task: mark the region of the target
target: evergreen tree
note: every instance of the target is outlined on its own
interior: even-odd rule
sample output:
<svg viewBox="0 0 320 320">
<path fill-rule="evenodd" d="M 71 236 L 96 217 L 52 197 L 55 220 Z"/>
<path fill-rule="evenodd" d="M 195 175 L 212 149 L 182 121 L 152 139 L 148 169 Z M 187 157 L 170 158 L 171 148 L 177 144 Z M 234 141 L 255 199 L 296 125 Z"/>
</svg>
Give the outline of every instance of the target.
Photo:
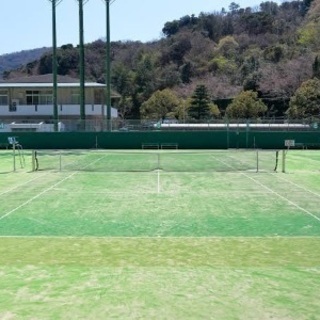
<svg viewBox="0 0 320 320">
<path fill-rule="evenodd" d="M 320 64 L 319 57 L 318 54 L 315 58 L 313 65 L 312 63 L 313 78 L 317 78 L 320 79 Z"/>
<path fill-rule="evenodd" d="M 198 85 L 195 90 L 192 96 L 191 101 L 191 105 L 188 111 L 189 115 L 191 118 L 199 120 L 208 118 L 210 115 L 210 103 L 211 103 L 209 95 L 207 89 L 205 85 Z"/>
</svg>

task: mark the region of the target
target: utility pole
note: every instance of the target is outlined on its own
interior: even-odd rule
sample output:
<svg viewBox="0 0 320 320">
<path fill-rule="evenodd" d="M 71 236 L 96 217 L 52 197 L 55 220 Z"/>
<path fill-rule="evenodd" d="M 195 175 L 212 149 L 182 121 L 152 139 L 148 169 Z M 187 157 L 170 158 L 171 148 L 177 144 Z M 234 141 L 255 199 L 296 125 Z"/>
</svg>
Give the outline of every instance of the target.
<svg viewBox="0 0 320 320">
<path fill-rule="evenodd" d="M 52 44 L 53 48 L 52 57 L 52 62 L 53 84 L 53 109 L 54 127 L 54 131 L 58 131 L 58 112 L 57 91 L 57 46 L 56 25 L 56 6 L 63 0 L 49 0 L 52 4 Z"/>
<path fill-rule="evenodd" d="M 85 110 L 85 65 L 84 44 L 84 21 L 83 8 L 84 4 L 89 0 L 78 0 L 79 4 L 79 43 L 80 65 L 80 115 L 81 129 L 85 131 L 85 121 L 86 117 Z"/>
</svg>

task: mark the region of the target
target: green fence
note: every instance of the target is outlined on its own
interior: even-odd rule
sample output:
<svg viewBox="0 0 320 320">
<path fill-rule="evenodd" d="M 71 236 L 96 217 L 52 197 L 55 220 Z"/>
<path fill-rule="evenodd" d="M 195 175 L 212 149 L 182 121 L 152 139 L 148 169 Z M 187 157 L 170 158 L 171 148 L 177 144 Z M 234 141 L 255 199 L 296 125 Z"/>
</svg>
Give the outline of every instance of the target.
<svg viewBox="0 0 320 320">
<path fill-rule="evenodd" d="M 284 147 L 284 140 L 294 140 L 300 147 L 320 148 L 320 132 L 282 131 L 214 131 L 205 131 L 161 132 L 152 131 L 150 132 L 96 132 L 45 133 L 23 132 L 15 134 L 11 133 L 0 133 L 0 147 L 4 148 L 8 146 L 8 137 L 15 136 L 24 149 L 91 149 L 95 148 L 114 149 L 141 149 L 143 145 L 173 146 L 177 146 L 180 149 L 212 149 L 245 148 L 280 149 Z"/>
</svg>

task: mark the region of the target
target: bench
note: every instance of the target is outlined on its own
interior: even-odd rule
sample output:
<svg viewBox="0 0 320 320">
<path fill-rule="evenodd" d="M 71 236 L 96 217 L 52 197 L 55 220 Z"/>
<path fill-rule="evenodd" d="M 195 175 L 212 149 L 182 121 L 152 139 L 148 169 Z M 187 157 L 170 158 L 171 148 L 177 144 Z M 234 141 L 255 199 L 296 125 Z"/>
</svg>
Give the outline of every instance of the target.
<svg viewBox="0 0 320 320">
<path fill-rule="evenodd" d="M 162 143 L 161 145 L 161 149 L 178 149 L 178 143 Z"/>
<path fill-rule="evenodd" d="M 159 149 L 159 143 L 142 143 L 142 149 Z"/>
</svg>

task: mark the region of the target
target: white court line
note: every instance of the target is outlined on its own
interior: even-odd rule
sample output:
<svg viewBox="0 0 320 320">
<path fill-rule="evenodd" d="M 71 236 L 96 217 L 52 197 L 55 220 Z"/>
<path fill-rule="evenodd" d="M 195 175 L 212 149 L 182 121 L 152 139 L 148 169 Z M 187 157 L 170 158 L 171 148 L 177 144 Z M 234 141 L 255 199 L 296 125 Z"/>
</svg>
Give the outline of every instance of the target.
<svg viewBox="0 0 320 320">
<path fill-rule="evenodd" d="M 274 174 L 277 178 L 287 182 L 305 191 L 306 192 L 310 193 L 318 197 L 320 197 L 320 194 L 312 191 L 291 181 L 284 178 L 276 174 L 272 173 L 273 176 Z"/>
<path fill-rule="evenodd" d="M 45 173 L 47 174 L 40 175 L 23 183 L 16 186 L 12 188 L 0 193 L 0 197 L 1 196 L 10 192 L 20 187 L 30 183 L 31 182 L 35 180 L 40 178 L 41 177 L 48 175 L 50 173 Z"/>
<path fill-rule="evenodd" d="M 69 175 L 63 179 L 59 181 L 50 187 L 41 192 L 35 196 L 26 201 L 17 207 L 6 213 L 0 217 L 0 221 L 14 212 L 30 203 L 34 200 L 38 198 L 45 193 L 49 191 L 55 187 L 71 177 L 77 173 L 75 172 L 73 172 L 73 173 Z"/>
<path fill-rule="evenodd" d="M 290 200 L 268 187 L 251 177 L 243 173 L 246 177 L 250 179 L 264 188 L 268 190 L 279 197 L 285 200 L 289 203 L 291 204 L 300 210 L 304 212 L 320 222 L 320 218 L 302 207 L 296 204 Z"/>
<path fill-rule="evenodd" d="M 318 197 L 320 197 L 320 194 L 314 192 L 308 189 L 306 189 L 306 188 L 295 183 L 282 177 L 275 173 L 271 172 L 271 174 L 275 176 L 279 179 L 287 182 L 305 191 L 306 192 L 310 193 Z M 240 160 L 240 162 L 244 163 L 248 163 L 245 161 Z M 230 158 L 235 159 L 236 159 L 236 158 L 229 156 Z"/>
<path fill-rule="evenodd" d="M 39 193 L 33 197 L 23 203 L 10 211 L 6 213 L 0 217 L 0 221 L 2 220 L 19 209 L 25 206 L 33 201 L 38 198 L 45 193 L 51 190 L 60 184 L 73 176 L 77 173 L 77 171 L 72 173 L 63 179 L 59 181 L 50 187 Z M 84 168 L 100 160 L 105 157 L 106 156 L 104 156 L 90 163 L 83 167 Z"/>
<path fill-rule="evenodd" d="M 148 194 L 153 194 L 156 192 L 152 191 L 149 191 L 131 192 L 128 194 L 129 191 L 118 191 L 120 192 L 114 191 L 101 191 L 97 192 L 85 191 L 70 191 L 66 189 L 56 189 L 52 191 L 63 192 L 68 192 L 68 194 L 81 195 L 81 194 L 92 195 L 123 195 L 132 196 Z M 249 191 L 250 193 L 251 194 L 260 195 L 264 195 L 269 192 L 263 191 L 256 191 L 248 189 L 247 191 L 240 191 L 234 190 L 232 191 L 232 195 L 247 195 Z M 208 192 L 204 191 L 198 192 L 197 190 L 196 195 L 230 195 L 230 191 L 212 191 Z M 180 191 L 171 190 L 167 191 L 161 191 L 162 193 L 167 194 L 181 195 L 188 194 L 195 194 L 195 192 L 193 191 Z M 304 192 L 302 191 L 297 191 L 299 192 L 294 192 L 297 193 Z"/>
<path fill-rule="evenodd" d="M 277 240 L 304 239 L 315 239 L 320 240 L 320 236 L 225 236 L 227 237 L 221 236 L 163 236 L 50 236 L 38 235 L 40 236 L 32 235 L 25 236 L 23 235 L 16 236 L 14 235 L 0 235 L 0 239 L 37 239 L 46 239 L 69 240 L 88 240 L 93 239 L 110 240 L 172 240 L 209 240 L 237 240 L 241 241 L 250 240 Z"/>
<path fill-rule="evenodd" d="M 270 192 L 274 194 L 282 199 L 286 201 L 300 210 L 304 212 L 309 215 L 315 219 L 320 222 L 320 218 L 302 207 L 293 202 L 287 198 L 281 195 L 275 191 L 261 183 L 250 176 L 242 172 L 241 174 L 253 181 L 257 184 L 261 186 Z M 220 162 L 229 167 L 233 169 L 233 167 L 227 163 L 221 160 L 214 157 L 213 157 L 215 160 Z"/>
</svg>

